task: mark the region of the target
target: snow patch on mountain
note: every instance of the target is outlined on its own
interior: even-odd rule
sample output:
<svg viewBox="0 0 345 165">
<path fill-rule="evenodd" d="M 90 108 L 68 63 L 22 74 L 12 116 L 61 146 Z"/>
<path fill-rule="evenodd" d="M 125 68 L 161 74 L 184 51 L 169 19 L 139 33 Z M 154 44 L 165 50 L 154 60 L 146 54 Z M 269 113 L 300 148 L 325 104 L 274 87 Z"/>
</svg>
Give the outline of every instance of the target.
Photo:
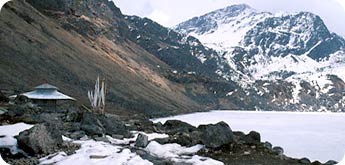
<svg viewBox="0 0 345 165">
<path fill-rule="evenodd" d="M 247 5 L 241 4 L 243 5 L 238 5 L 230 6 L 226 8 L 220 9 L 205 15 L 198 17 L 192 19 L 191 23 L 187 22 L 187 21 L 176 26 L 175 29 L 181 32 L 195 37 L 199 39 L 204 45 L 214 49 L 218 51 L 222 51 L 231 47 L 239 45 L 240 42 L 248 31 L 254 27 L 257 23 L 262 21 L 266 18 L 272 16 L 272 14 L 267 12 L 258 12 L 254 9 Z M 201 27 L 194 27 L 192 23 L 201 24 Z M 210 26 L 206 25 L 210 24 Z"/>
<path fill-rule="evenodd" d="M 264 19 L 271 14 L 266 13 L 262 13 L 256 14 L 253 9 L 248 9 L 237 16 L 233 18 L 221 20 L 217 20 L 217 24 L 218 26 L 217 30 L 213 30 L 201 35 L 193 32 L 189 34 L 197 38 L 207 46 L 214 49 L 218 51 L 222 51 L 224 50 L 240 44 L 240 42 L 248 31 L 253 28 L 256 24 Z"/>
</svg>

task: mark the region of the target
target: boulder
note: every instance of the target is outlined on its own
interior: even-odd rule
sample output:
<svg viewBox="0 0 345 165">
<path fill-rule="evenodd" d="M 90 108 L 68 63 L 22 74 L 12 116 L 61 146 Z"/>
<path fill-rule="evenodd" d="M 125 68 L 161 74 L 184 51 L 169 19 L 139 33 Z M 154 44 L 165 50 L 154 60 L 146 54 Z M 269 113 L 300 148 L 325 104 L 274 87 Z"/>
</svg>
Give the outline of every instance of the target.
<svg viewBox="0 0 345 165">
<path fill-rule="evenodd" d="M 200 139 L 201 141 L 206 147 L 211 148 L 218 148 L 225 144 L 226 144 L 234 142 L 234 138 L 233 133 L 230 127 L 223 121 L 216 124 L 202 125 L 201 125 L 196 129 L 201 132 Z"/>
<path fill-rule="evenodd" d="M 261 137 L 259 133 L 255 131 L 251 131 L 248 135 L 245 135 L 244 140 L 246 144 L 255 145 L 260 144 L 261 142 Z"/>
<path fill-rule="evenodd" d="M 194 131 L 189 133 L 181 132 L 183 133 L 178 133 L 170 137 L 169 143 L 177 143 L 183 146 L 185 146 L 190 147 L 195 145 L 198 144 L 202 143 L 201 138 L 201 132 L 197 131 Z"/>
<path fill-rule="evenodd" d="M 241 144 L 245 143 L 245 140 L 244 142 L 245 139 L 245 135 L 246 137 L 245 133 L 244 133 L 240 131 L 233 131 L 234 139 L 234 141 Z"/>
<path fill-rule="evenodd" d="M 172 135 L 178 133 L 188 133 L 196 130 L 197 129 L 193 126 L 185 122 L 177 120 L 169 120 L 164 123 L 163 128 L 167 134 Z"/>
<path fill-rule="evenodd" d="M 82 113 L 82 112 L 75 108 L 69 108 L 65 117 L 65 121 L 70 122 L 80 122 L 83 114 Z"/>
<path fill-rule="evenodd" d="M 85 112 L 83 115 L 82 120 L 81 118 L 80 126 L 83 131 L 85 131 L 86 134 L 92 136 L 96 135 L 97 136 L 102 135 L 106 132 L 105 131 L 104 127 L 103 127 L 101 122 L 98 120 L 96 115 L 92 113 L 88 112 Z"/>
<path fill-rule="evenodd" d="M 324 165 L 322 163 L 318 161 L 315 161 L 310 164 L 312 165 Z"/>
<path fill-rule="evenodd" d="M 307 158 L 302 158 L 298 160 L 300 161 L 299 162 L 303 164 L 311 164 L 311 161 Z"/>
<path fill-rule="evenodd" d="M 331 160 L 327 161 L 324 165 L 334 165 L 338 164 L 338 162 L 333 160 Z"/>
<path fill-rule="evenodd" d="M 122 121 L 115 117 L 111 116 L 100 116 L 98 117 L 105 130 L 105 133 L 109 135 L 123 135 L 125 137 L 130 137 L 131 135 L 131 134 Z"/>
<path fill-rule="evenodd" d="M 141 133 L 140 132 L 136 140 L 135 145 L 137 147 L 145 148 L 148 144 L 148 136 L 145 135 Z"/>
<path fill-rule="evenodd" d="M 280 155 L 280 156 L 284 154 L 284 149 L 282 147 L 276 146 L 272 148 L 272 150 L 275 154 Z"/>
<path fill-rule="evenodd" d="M 54 153 L 63 142 L 61 133 L 58 128 L 54 125 L 46 123 L 42 123 L 44 124 L 40 124 L 36 125 L 30 129 L 20 132 L 18 136 L 16 138 L 18 143 L 18 147 L 26 152 L 31 155 L 38 154 L 47 154 Z"/>
<path fill-rule="evenodd" d="M 263 142 L 265 143 L 263 144 L 265 148 L 269 149 L 267 150 L 272 150 L 272 144 L 270 142 L 266 141 L 267 142 Z"/>
</svg>

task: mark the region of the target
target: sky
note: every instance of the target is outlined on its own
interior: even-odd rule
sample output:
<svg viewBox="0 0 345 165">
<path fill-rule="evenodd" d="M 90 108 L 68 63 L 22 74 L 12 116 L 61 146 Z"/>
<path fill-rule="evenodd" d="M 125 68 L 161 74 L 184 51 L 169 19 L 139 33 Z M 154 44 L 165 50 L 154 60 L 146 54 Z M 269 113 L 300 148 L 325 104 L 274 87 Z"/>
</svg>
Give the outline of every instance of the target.
<svg viewBox="0 0 345 165">
<path fill-rule="evenodd" d="M 194 17 L 202 15 L 214 10 L 235 4 L 240 4 L 244 3 L 259 11 L 266 11 L 274 13 L 284 12 L 293 13 L 303 11 L 311 12 L 320 16 L 330 30 L 345 37 L 345 0 L 113 0 L 117 7 L 119 7 L 124 14 L 131 15 L 135 15 L 143 17 L 147 17 L 157 22 L 166 27 L 170 27 Z"/>
</svg>

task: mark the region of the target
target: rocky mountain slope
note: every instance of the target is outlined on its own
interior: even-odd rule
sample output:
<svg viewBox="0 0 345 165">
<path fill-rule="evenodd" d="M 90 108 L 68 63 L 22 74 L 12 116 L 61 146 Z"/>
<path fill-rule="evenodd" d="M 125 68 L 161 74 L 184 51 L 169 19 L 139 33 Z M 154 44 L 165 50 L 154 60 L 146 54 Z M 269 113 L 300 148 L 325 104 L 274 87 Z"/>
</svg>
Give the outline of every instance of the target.
<svg viewBox="0 0 345 165">
<path fill-rule="evenodd" d="M 93 84 L 98 75 L 105 78 L 108 85 L 108 110 L 113 111 L 128 110 L 151 115 L 169 113 L 186 112 L 201 108 L 198 104 L 183 93 L 183 88 L 165 78 L 163 74 L 157 70 L 157 65 L 166 70 L 171 70 L 170 66 L 158 59 L 141 47 L 126 38 L 130 33 L 127 27 L 127 23 L 120 11 L 112 2 L 105 1 L 48 1 L 12 1 L 7 3 L 1 11 L 0 23 L 1 71 L 1 88 L 21 92 L 28 90 L 40 83 L 47 82 L 58 86 L 62 91 L 75 97 L 81 102 L 86 104 L 87 90 L 92 89 Z"/>
<path fill-rule="evenodd" d="M 196 38 L 177 33 L 150 20 L 132 16 L 124 16 L 118 8 L 111 2 L 106 0 L 90 1 L 49 0 L 39 1 L 32 0 L 20 1 L 15 0 L 7 3 L 1 11 L 0 22 L 0 47 L 1 51 L 0 72 L 1 78 L 0 83 L 1 90 L 9 91 L 10 95 L 30 90 L 36 85 L 47 82 L 59 87 L 61 91 L 78 99 L 80 103 L 87 104 L 87 90 L 92 89 L 94 81 L 98 75 L 105 78 L 108 85 L 107 99 L 109 112 L 132 114 L 132 112 L 153 116 L 167 115 L 209 109 L 253 109 L 256 95 L 248 96 L 236 82 L 226 80 L 217 73 L 221 73 L 229 77 L 233 74 L 238 74 L 215 51 L 202 45 Z M 236 91 L 234 95 L 230 97 L 225 95 L 230 91 Z"/>
<path fill-rule="evenodd" d="M 236 81 L 245 88 L 265 97 L 268 101 L 280 106 L 280 109 L 289 110 L 296 110 L 311 111 L 322 110 L 343 111 L 345 102 L 344 95 L 345 90 L 344 86 L 345 74 L 341 70 L 345 69 L 344 57 L 345 39 L 329 31 L 320 17 L 314 14 L 306 12 L 302 12 L 294 14 L 275 14 L 257 11 L 246 5 L 234 5 L 208 13 L 202 16 L 193 18 L 177 25 L 174 29 L 187 35 L 195 36 L 204 44 L 217 50 L 220 57 L 224 59 L 238 74 L 231 77 L 221 75 L 225 78 Z"/>
</svg>

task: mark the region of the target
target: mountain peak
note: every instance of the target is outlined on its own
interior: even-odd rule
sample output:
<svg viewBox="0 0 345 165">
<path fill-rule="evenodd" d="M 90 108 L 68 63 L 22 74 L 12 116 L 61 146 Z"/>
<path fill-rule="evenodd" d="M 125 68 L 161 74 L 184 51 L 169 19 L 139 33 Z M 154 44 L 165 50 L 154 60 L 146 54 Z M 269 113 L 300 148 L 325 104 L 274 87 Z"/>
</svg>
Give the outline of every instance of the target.
<svg viewBox="0 0 345 165">
<path fill-rule="evenodd" d="M 236 5 L 231 5 L 224 8 L 218 10 L 224 10 L 230 12 L 240 11 L 240 12 L 245 10 L 248 9 L 254 9 L 249 6 L 250 5 L 244 4 L 234 4 Z"/>
<path fill-rule="evenodd" d="M 224 8 L 218 9 L 209 13 L 205 14 L 201 16 L 195 17 L 191 19 L 181 23 L 174 27 L 174 29 L 183 33 L 190 33 L 192 32 L 199 35 L 207 33 L 212 33 L 212 31 L 217 30 L 221 23 L 222 24 L 227 23 L 233 21 L 239 17 L 242 17 L 248 15 L 256 15 L 256 10 L 255 10 L 248 5 L 246 4 L 236 4 L 238 5 L 234 5 L 228 6 Z"/>
<path fill-rule="evenodd" d="M 235 17 L 241 14 L 246 12 L 247 10 L 250 14 L 251 13 L 256 11 L 248 5 L 246 4 L 238 4 L 234 5 L 231 5 L 224 8 L 219 9 L 199 17 L 207 17 L 211 18 L 215 20 L 222 20 L 220 19 Z"/>
</svg>

